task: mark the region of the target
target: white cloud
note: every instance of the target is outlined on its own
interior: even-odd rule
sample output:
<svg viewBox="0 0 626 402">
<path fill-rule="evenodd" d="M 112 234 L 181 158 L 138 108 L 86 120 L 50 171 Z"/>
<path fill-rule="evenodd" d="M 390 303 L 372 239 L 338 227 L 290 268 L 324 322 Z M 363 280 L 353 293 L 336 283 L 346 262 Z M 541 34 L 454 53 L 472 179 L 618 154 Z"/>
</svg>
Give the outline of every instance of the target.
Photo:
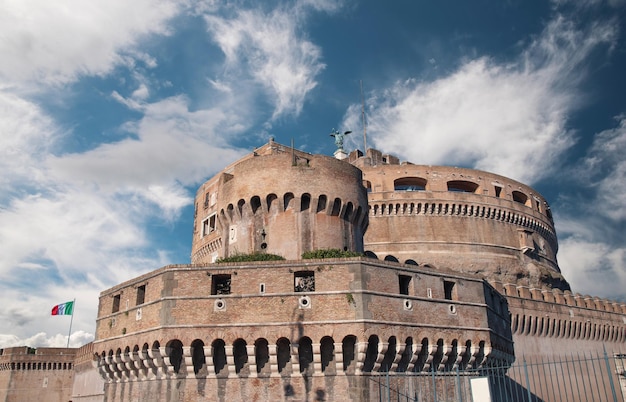
<svg viewBox="0 0 626 402">
<path fill-rule="evenodd" d="M 592 295 L 604 295 L 608 298 L 625 302 L 624 290 L 626 286 L 626 248 L 585 239 L 580 239 L 573 236 L 560 241 L 559 262 L 563 273 L 570 283 L 574 292 Z"/>
<path fill-rule="evenodd" d="M 23 339 L 13 335 L 0 334 L 0 348 L 14 347 L 21 346 L 26 346 L 35 348 L 44 347 L 67 347 L 67 335 L 58 334 L 49 336 L 44 332 L 40 332 L 32 336 Z M 81 330 L 71 333 L 69 345 L 71 347 L 79 347 L 94 340 L 94 335 Z"/>
<path fill-rule="evenodd" d="M 44 157 L 53 145 L 58 131 L 52 119 L 40 110 L 38 106 L 13 94 L 0 90 L 0 134 L 0 163 L 0 188 L 4 194 L 0 196 L 0 200 L 8 195 L 10 184 L 18 182 L 25 185 L 41 177 L 40 173 L 37 169 L 40 159 Z"/>
<path fill-rule="evenodd" d="M 135 1 L 113 0 L 101 2 L 74 0 L 63 0 L 52 2 L 40 0 L 9 0 L 2 3 L 0 17 L 0 52 L 3 61 L 0 65 L 0 82 L 21 83 L 31 82 L 58 84 L 73 81 L 80 75 L 98 75 L 107 73 L 117 64 L 122 62 L 121 52 L 128 50 L 147 34 L 168 34 L 167 21 L 180 11 L 180 2 L 164 0 L 139 0 Z M 150 63 L 151 58 L 144 54 L 143 59 Z"/>
<path fill-rule="evenodd" d="M 453 73 L 431 82 L 421 82 L 411 79 L 399 83 L 368 100 L 368 132 L 374 146 L 416 163 L 463 165 L 499 173 L 531 184 L 550 173 L 558 166 L 557 159 L 573 142 L 573 134 L 568 132 L 566 123 L 569 115 L 582 102 L 576 86 L 584 75 L 584 62 L 600 44 L 611 44 L 618 30 L 614 24 L 594 25 L 582 31 L 560 16 L 549 23 L 541 35 L 531 43 L 515 62 L 506 64 L 484 57 L 465 62 Z M 358 108 L 354 105 L 346 114 L 343 126 L 358 127 Z"/>
<path fill-rule="evenodd" d="M 559 261 L 563 271 L 575 291 L 583 293 L 608 295 L 625 301 L 626 277 L 626 207 L 624 203 L 626 196 L 626 162 L 623 157 L 626 152 L 626 118 L 621 116 L 617 127 L 596 134 L 593 145 L 589 149 L 587 154 L 568 174 L 575 184 L 582 186 L 584 195 L 572 205 L 567 198 L 562 200 L 562 212 L 556 216 L 560 237 Z"/>
<path fill-rule="evenodd" d="M 286 114 L 299 114 L 302 108 L 307 94 L 317 85 L 316 77 L 325 66 L 321 61 L 321 51 L 317 46 L 302 37 L 298 29 L 300 22 L 296 10 L 277 9 L 267 14 L 258 10 L 246 10 L 238 12 L 235 18 L 229 19 L 215 15 L 204 16 L 210 33 L 226 56 L 226 79 L 232 83 L 251 79 L 265 90 L 274 104 L 273 119 Z"/>
</svg>

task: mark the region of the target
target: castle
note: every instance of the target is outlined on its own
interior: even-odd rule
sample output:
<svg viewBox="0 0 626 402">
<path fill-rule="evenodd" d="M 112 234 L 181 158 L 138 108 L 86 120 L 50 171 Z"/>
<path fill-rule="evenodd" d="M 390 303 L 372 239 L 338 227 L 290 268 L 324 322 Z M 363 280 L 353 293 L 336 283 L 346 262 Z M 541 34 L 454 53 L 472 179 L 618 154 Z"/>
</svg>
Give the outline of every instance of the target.
<svg viewBox="0 0 626 402">
<path fill-rule="evenodd" d="M 74 352 L 71 393 L 65 385 L 40 400 L 105 401 L 251 401 L 308 400 L 365 401 L 382 399 L 382 383 L 371 380 L 379 373 L 389 373 L 396 387 L 414 388 L 413 377 L 433 375 L 433 387 L 422 400 L 439 390 L 450 393 L 449 400 L 458 400 L 465 390 L 438 385 L 435 372 L 469 376 L 482 368 L 497 367 L 504 371 L 524 358 L 567 355 L 574 351 L 618 353 L 626 344 L 626 304 L 573 293 L 557 265 L 558 242 L 548 201 L 527 185 L 492 173 L 454 167 L 414 165 L 372 149 L 347 153 L 340 147 L 333 158 L 299 151 L 271 140 L 206 181 L 196 192 L 191 264 L 166 266 L 101 292 L 95 341 Z M 10 348 L 0 355 L 0 395 L 7 401 L 22 401 L 12 389 L 19 388 L 24 372 L 40 380 L 53 366 L 25 363 L 41 350 L 24 354 L 20 348 Z M 330 249 L 364 253 L 360 257 L 303 259 L 304 253 Z M 219 259 L 252 253 L 283 256 L 286 260 L 223 262 Z M 565 400 L 586 400 L 591 394 L 564 390 Z M 539 400 L 551 400 L 548 391 L 532 390 Z"/>
</svg>

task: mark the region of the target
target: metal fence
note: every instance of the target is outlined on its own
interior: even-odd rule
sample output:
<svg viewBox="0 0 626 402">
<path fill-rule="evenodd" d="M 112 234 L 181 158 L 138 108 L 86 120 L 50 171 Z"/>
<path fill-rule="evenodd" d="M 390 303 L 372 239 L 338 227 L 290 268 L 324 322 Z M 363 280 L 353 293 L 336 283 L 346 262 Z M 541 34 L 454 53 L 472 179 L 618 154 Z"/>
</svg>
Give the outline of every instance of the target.
<svg viewBox="0 0 626 402">
<path fill-rule="evenodd" d="M 370 400 L 384 402 L 482 402 L 486 401 L 501 402 L 626 402 L 626 354 L 616 353 L 610 355 L 605 352 L 601 354 L 576 354 L 553 359 L 527 359 L 522 356 L 511 367 L 497 366 L 488 366 L 477 369 L 444 371 L 431 371 L 427 373 L 374 373 L 369 377 L 371 394 Z"/>
</svg>

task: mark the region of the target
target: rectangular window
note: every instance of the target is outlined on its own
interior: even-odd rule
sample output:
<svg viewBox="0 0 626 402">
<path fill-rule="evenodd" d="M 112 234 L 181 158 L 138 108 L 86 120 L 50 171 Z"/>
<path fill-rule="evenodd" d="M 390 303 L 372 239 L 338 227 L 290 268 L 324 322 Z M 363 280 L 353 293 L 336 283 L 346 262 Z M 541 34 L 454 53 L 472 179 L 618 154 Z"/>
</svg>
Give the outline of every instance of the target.
<svg viewBox="0 0 626 402">
<path fill-rule="evenodd" d="M 139 305 L 144 303 L 145 301 L 145 295 L 146 285 L 142 285 L 137 287 L 137 292 L 136 305 Z"/>
<path fill-rule="evenodd" d="M 411 276 L 403 275 L 399 275 L 399 293 L 403 295 L 409 295 L 411 282 L 412 278 Z"/>
<path fill-rule="evenodd" d="M 202 237 L 203 237 L 215 231 L 216 229 L 216 214 L 214 214 L 202 221 Z"/>
<path fill-rule="evenodd" d="M 212 276 L 212 280 L 211 293 L 213 295 L 226 295 L 231 293 L 231 274 L 218 274 Z"/>
<path fill-rule="evenodd" d="M 294 273 L 294 292 L 311 292 L 315 291 L 315 280 L 313 271 L 302 271 Z"/>
<path fill-rule="evenodd" d="M 444 281 L 444 296 L 446 300 L 452 300 L 457 298 L 455 297 L 454 296 L 454 289 L 455 283 L 450 281 Z"/>
<path fill-rule="evenodd" d="M 112 312 L 113 313 L 119 312 L 120 306 L 121 295 L 118 294 L 113 297 Z"/>
<path fill-rule="evenodd" d="M 495 187 L 494 186 L 495 190 L 496 197 L 500 198 L 501 196 L 502 187 L 496 186 Z"/>
<path fill-rule="evenodd" d="M 210 195 L 208 192 L 205 194 L 204 207 L 205 209 L 208 208 L 209 204 Z"/>
</svg>

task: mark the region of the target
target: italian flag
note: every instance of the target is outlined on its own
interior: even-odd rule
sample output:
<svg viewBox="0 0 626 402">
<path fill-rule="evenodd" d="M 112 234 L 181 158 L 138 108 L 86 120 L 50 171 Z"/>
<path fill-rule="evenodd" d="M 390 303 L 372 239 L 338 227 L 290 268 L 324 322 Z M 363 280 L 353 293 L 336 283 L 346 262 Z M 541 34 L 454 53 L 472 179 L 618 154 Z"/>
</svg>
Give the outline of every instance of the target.
<svg viewBox="0 0 626 402">
<path fill-rule="evenodd" d="M 73 308 L 74 304 L 73 300 L 68 302 L 57 305 L 52 308 L 51 315 L 73 315 Z"/>
</svg>

